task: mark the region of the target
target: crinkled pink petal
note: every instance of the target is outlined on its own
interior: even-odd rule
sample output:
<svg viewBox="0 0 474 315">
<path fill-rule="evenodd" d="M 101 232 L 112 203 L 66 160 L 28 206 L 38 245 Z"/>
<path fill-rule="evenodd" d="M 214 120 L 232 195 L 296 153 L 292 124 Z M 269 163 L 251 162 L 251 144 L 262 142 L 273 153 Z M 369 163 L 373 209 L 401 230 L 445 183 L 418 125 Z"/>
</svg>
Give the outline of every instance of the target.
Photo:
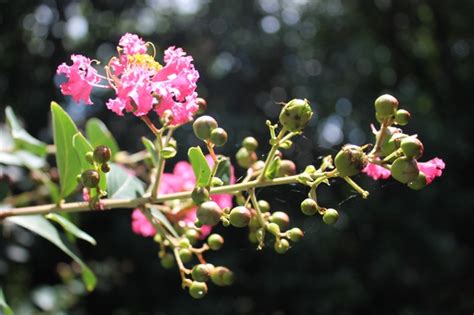
<svg viewBox="0 0 474 315">
<path fill-rule="evenodd" d="M 445 164 L 443 160 L 438 158 L 433 159 L 426 162 L 417 162 L 418 167 L 420 171 L 424 173 L 426 177 L 427 184 L 430 184 L 436 177 L 440 177 L 442 174 L 445 167 Z"/>
<path fill-rule="evenodd" d="M 70 66 L 64 63 L 57 67 L 57 74 L 65 74 L 68 80 L 60 85 L 61 91 L 64 95 L 70 95 L 75 102 L 79 103 L 82 101 L 86 104 L 91 104 L 90 95 L 94 84 L 97 84 L 100 80 L 95 69 L 91 65 L 91 60 L 85 56 L 79 55 L 72 55 L 71 59 L 74 63 Z"/>
<path fill-rule="evenodd" d="M 135 209 L 132 213 L 132 229 L 134 233 L 141 235 L 145 237 L 150 237 L 155 235 L 156 231 L 152 225 L 143 214 L 139 209 Z"/>
<path fill-rule="evenodd" d="M 368 163 L 366 167 L 361 171 L 376 180 L 381 179 L 385 179 L 389 178 L 391 174 L 390 170 L 388 170 L 383 167 L 376 164 L 370 163 Z"/>
<path fill-rule="evenodd" d="M 115 99 L 110 99 L 107 101 L 106 106 L 107 108 L 115 113 L 120 116 L 123 116 L 123 111 L 126 107 L 126 105 L 127 105 L 125 100 L 121 98 L 113 98 Z"/>
<path fill-rule="evenodd" d="M 129 33 L 124 34 L 119 41 L 119 46 L 121 46 L 124 54 L 129 55 L 138 54 L 142 54 L 146 53 L 147 49 L 146 44 L 138 35 Z"/>
</svg>

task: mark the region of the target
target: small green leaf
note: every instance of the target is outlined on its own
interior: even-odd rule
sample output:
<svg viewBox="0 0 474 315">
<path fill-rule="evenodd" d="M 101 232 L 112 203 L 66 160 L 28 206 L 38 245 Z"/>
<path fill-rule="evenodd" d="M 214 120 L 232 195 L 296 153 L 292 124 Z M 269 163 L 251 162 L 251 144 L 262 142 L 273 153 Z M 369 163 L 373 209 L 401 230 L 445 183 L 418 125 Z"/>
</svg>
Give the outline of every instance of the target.
<svg viewBox="0 0 474 315">
<path fill-rule="evenodd" d="M 81 171 L 83 171 L 88 170 L 92 168 L 92 165 L 87 161 L 85 157 L 88 152 L 92 152 L 94 149 L 87 139 L 79 132 L 78 132 L 73 136 L 72 140 L 73 146 L 77 155 L 77 157 L 81 165 Z"/>
<path fill-rule="evenodd" d="M 82 230 L 73 223 L 64 217 L 55 213 L 50 213 L 46 215 L 46 218 L 55 222 L 61 225 L 64 230 L 72 234 L 78 238 L 88 242 L 93 245 L 97 244 L 96 240 L 91 236 L 89 234 Z"/>
<path fill-rule="evenodd" d="M 123 167 L 113 163 L 111 163 L 111 170 L 107 174 L 107 188 L 108 198 L 113 199 L 131 198 L 135 198 L 144 195 L 144 184 L 135 176 L 128 171 Z"/>
<path fill-rule="evenodd" d="M 193 169 L 196 178 L 196 182 L 197 186 L 205 187 L 209 183 L 211 175 L 211 170 L 203 153 L 200 147 L 198 146 L 189 148 L 188 153 L 188 157 Z"/>
<path fill-rule="evenodd" d="M 47 152 L 47 147 L 46 143 L 44 143 L 33 137 L 22 127 L 20 123 L 17 119 L 11 107 L 7 106 L 5 112 L 6 120 L 10 128 L 12 136 L 14 140 L 16 149 L 23 150 L 27 151 L 37 156 L 44 157 Z"/>
<path fill-rule="evenodd" d="M 153 142 L 145 137 L 143 137 L 141 138 L 143 145 L 144 143 L 145 148 L 150 155 L 154 166 L 156 167 L 158 163 L 158 155 L 156 151 L 156 148 Z"/>
<path fill-rule="evenodd" d="M 68 255 L 80 265 L 82 269 L 82 277 L 88 291 L 93 291 L 97 283 L 97 279 L 89 267 L 83 262 L 81 258 L 72 251 L 67 244 L 65 239 L 63 239 L 53 225 L 41 215 L 32 215 L 30 216 L 16 216 L 7 218 L 6 220 L 18 225 L 33 232 L 46 239 L 55 245 Z"/>
<path fill-rule="evenodd" d="M 175 157 L 177 153 L 176 149 L 170 146 L 163 148 L 160 152 L 161 156 L 165 159 L 169 159 Z"/>
<path fill-rule="evenodd" d="M 1 286 L 0 288 L 0 305 L 2 308 L 5 315 L 14 315 L 14 313 L 12 309 L 11 309 L 7 303 L 3 292 L 3 288 Z"/>
<path fill-rule="evenodd" d="M 265 177 L 269 179 L 274 179 L 277 173 L 281 158 L 277 156 L 270 162 L 270 164 L 265 174 Z"/>
<path fill-rule="evenodd" d="M 224 157 L 220 156 L 220 162 L 217 169 L 215 176 L 221 179 L 222 180 L 224 185 L 228 185 L 230 184 L 231 176 L 231 165 L 230 160 L 228 157 Z"/>
<path fill-rule="evenodd" d="M 80 162 L 73 146 L 73 138 L 76 133 L 78 133 L 77 127 L 68 114 L 57 103 L 53 102 L 51 104 L 54 142 L 56 147 L 56 158 L 60 180 L 60 191 L 61 199 L 66 197 L 74 191 L 77 185 L 76 177 L 81 171 L 81 162 Z"/>
<path fill-rule="evenodd" d="M 149 208 L 150 211 L 153 217 L 157 220 L 163 225 L 165 226 L 165 227 L 173 236 L 178 238 L 179 236 L 172 225 L 166 217 L 162 212 L 154 208 Z"/>
<path fill-rule="evenodd" d="M 106 126 L 102 121 L 96 118 L 92 118 L 87 121 L 86 126 L 86 132 L 87 136 L 91 143 L 94 148 L 98 146 L 103 145 L 109 147 L 112 153 L 112 162 L 116 153 L 120 151 L 117 143 L 115 139 L 112 134 Z"/>
</svg>

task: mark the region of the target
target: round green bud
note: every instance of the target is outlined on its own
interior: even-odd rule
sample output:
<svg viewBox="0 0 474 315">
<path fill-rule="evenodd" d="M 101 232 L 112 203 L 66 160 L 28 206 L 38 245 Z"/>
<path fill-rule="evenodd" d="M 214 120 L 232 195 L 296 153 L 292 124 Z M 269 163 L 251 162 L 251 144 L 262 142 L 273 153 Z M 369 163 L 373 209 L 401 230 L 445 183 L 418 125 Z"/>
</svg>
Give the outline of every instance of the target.
<svg viewBox="0 0 474 315">
<path fill-rule="evenodd" d="M 293 242 L 297 242 L 299 241 L 303 238 L 304 234 L 302 230 L 298 228 L 293 228 L 288 231 L 287 230 L 287 235 L 289 239 Z"/>
<path fill-rule="evenodd" d="M 179 253 L 179 256 L 183 263 L 186 263 L 191 261 L 193 257 L 193 254 L 191 250 L 187 248 L 181 248 L 178 253 Z"/>
<path fill-rule="evenodd" d="M 391 167 L 391 174 L 393 178 L 400 182 L 405 184 L 415 180 L 419 174 L 419 170 L 417 165 L 416 160 L 405 157 L 398 157 L 394 162 Z"/>
<path fill-rule="evenodd" d="M 388 156 L 389 155 L 395 151 L 400 148 L 400 144 L 403 139 L 408 137 L 407 135 L 399 132 L 397 132 L 390 136 L 387 141 L 384 142 L 381 146 L 381 153 L 382 157 Z"/>
<path fill-rule="evenodd" d="M 248 239 L 250 242 L 255 244 L 259 242 L 258 241 L 257 236 L 255 232 L 250 232 L 248 235 Z"/>
<path fill-rule="evenodd" d="M 89 164 L 94 165 L 94 155 L 92 151 L 90 151 L 85 154 L 85 159 Z"/>
<path fill-rule="evenodd" d="M 197 217 L 202 224 L 207 225 L 213 226 L 219 223 L 222 212 L 222 210 L 216 202 L 212 201 L 207 201 L 199 205 L 197 212 Z"/>
<path fill-rule="evenodd" d="M 217 128 L 218 125 L 216 120 L 210 116 L 205 115 L 198 118 L 194 121 L 193 126 L 193 130 L 197 138 L 201 139 L 202 140 L 207 140 L 210 138 L 211 134 L 212 131 Z"/>
<path fill-rule="evenodd" d="M 232 271 L 225 267 L 219 266 L 213 269 L 210 276 L 213 283 L 219 286 L 228 286 L 232 284 L 234 280 L 234 276 Z"/>
<path fill-rule="evenodd" d="M 219 187 L 224 185 L 224 182 L 218 177 L 214 176 L 213 178 L 212 176 L 211 183 L 211 187 Z"/>
<path fill-rule="evenodd" d="M 290 149 L 293 144 L 294 143 L 290 140 L 286 140 L 281 143 L 280 142 L 279 148 L 284 149 L 282 150 L 286 150 Z"/>
<path fill-rule="evenodd" d="M 192 269 L 191 275 L 194 281 L 205 282 L 209 279 L 210 275 L 210 270 L 206 264 L 197 264 L 199 265 L 195 265 Z"/>
<path fill-rule="evenodd" d="M 81 183 L 82 183 L 84 187 L 91 188 L 96 188 L 100 180 L 100 176 L 98 172 L 95 170 L 85 170 L 81 175 Z"/>
<path fill-rule="evenodd" d="M 154 238 L 153 238 L 155 242 L 160 243 L 164 240 L 163 239 L 161 235 L 159 234 L 155 234 Z"/>
<path fill-rule="evenodd" d="M 288 215 L 284 212 L 280 211 L 273 212 L 269 219 L 271 221 L 269 222 L 275 223 L 283 230 L 287 228 L 289 224 L 290 220 Z"/>
<path fill-rule="evenodd" d="M 161 156 L 165 159 L 169 159 L 175 157 L 177 153 L 177 151 L 174 147 L 170 146 L 166 146 L 168 147 L 164 147 L 160 152 Z"/>
<path fill-rule="evenodd" d="M 198 205 L 203 203 L 204 202 L 209 200 L 210 198 L 209 191 L 204 187 L 202 187 L 196 186 L 193 190 L 191 194 L 191 197 L 194 203 Z"/>
<path fill-rule="evenodd" d="M 330 225 L 331 225 L 335 224 L 338 220 L 339 216 L 338 211 L 332 208 L 328 208 L 324 213 L 323 218 L 324 223 Z"/>
<path fill-rule="evenodd" d="M 196 100 L 195 101 L 199 108 L 197 112 L 197 114 L 201 114 L 204 113 L 207 108 L 207 101 L 205 99 L 201 98 L 196 98 Z"/>
<path fill-rule="evenodd" d="M 258 141 L 253 137 L 246 137 L 242 142 L 242 146 L 250 152 L 254 152 L 258 147 Z"/>
<path fill-rule="evenodd" d="M 232 226 L 240 228 L 248 226 L 249 222 L 251 218 L 251 214 L 250 210 L 243 206 L 238 206 L 234 208 L 230 211 L 229 219 Z"/>
<path fill-rule="evenodd" d="M 76 179 L 77 183 L 82 184 L 82 178 L 81 174 L 80 174 L 76 176 Z"/>
<path fill-rule="evenodd" d="M 175 258 L 172 254 L 168 253 L 167 253 L 162 257 L 161 258 L 160 262 L 162 266 L 162 267 L 166 269 L 170 269 L 170 268 L 174 267 L 175 263 Z"/>
<path fill-rule="evenodd" d="M 101 171 L 105 173 L 108 173 L 110 170 L 110 165 L 107 163 L 105 163 L 101 165 Z"/>
<path fill-rule="evenodd" d="M 403 109 L 400 109 L 396 111 L 395 117 L 395 121 L 398 125 L 403 126 L 407 125 L 410 119 L 411 119 L 411 115 L 408 111 Z"/>
<path fill-rule="evenodd" d="M 314 200 L 310 198 L 306 198 L 300 205 L 302 213 L 308 216 L 312 216 L 318 213 L 318 206 L 315 200 Z"/>
<path fill-rule="evenodd" d="M 183 238 L 179 240 L 179 247 L 182 248 L 189 248 L 191 245 L 191 243 L 189 239 L 187 238 Z"/>
<path fill-rule="evenodd" d="M 265 166 L 265 162 L 261 160 L 260 160 L 256 161 L 256 162 L 252 164 L 252 167 L 253 171 L 258 172 L 256 171 L 261 171 L 264 167 Z"/>
<path fill-rule="evenodd" d="M 296 172 L 296 167 L 293 161 L 289 160 L 281 160 L 278 167 L 277 173 L 277 177 L 281 177 L 294 175 Z"/>
<path fill-rule="evenodd" d="M 280 240 L 275 242 L 274 247 L 275 251 L 279 254 L 284 254 L 288 251 L 290 246 L 288 241 L 285 239 L 280 239 Z"/>
<path fill-rule="evenodd" d="M 381 115 L 376 112 L 375 116 L 378 123 L 382 123 L 384 119 L 385 118 L 381 117 Z"/>
<path fill-rule="evenodd" d="M 419 173 L 416 179 L 408 183 L 408 187 L 414 190 L 420 190 L 426 187 L 427 185 L 427 180 L 425 175 L 423 172 L 419 172 Z"/>
<path fill-rule="evenodd" d="M 400 147 L 407 158 L 410 158 L 417 159 L 421 157 L 423 153 L 424 149 L 422 142 L 418 139 L 413 137 L 407 137 L 403 139 L 402 138 L 400 145 Z"/>
<path fill-rule="evenodd" d="M 284 105 L 279 116 L 279 120 L 282 126 L 288 130 L 293 132 L 294 131 L 302 130 L 307 124 L 311 118 L 313 114 L 313 112 L 309 103 L 308 100 L 294 99 Z"/>
<path fill-rule="evenodd" d="M 189 240 L 191 244 L 195 244 L 199 239 L 200 238 L 200 234 L 197 230 L 193 229 L 188 229 L 185 233 L 185 237 Z"/>
<path fill-rule="evenodd" d="M 177 142 L 174 138 L 170 138 L 168 142 L 168 146 L 174 148 L 176 151 L 177 149 Z"/>
<path fill-rule="evenodd" d="M 399 103 L 397 99 L 391 95 L 387 94 L 384 94 L 376 99 L 375 102 L 375 110 L 381 119 L 388 118 L 394 115 L 398 108 Z"/>
<path fill-rule="evenodd" d="M 258 203 L 259 208 L 262 213 L 269 212 L 270 210 L 270 204 L 265 200 L 259 200 Z"/>
<path fill-rule="evenodd" d="M 258 219 L 257 215 L 253 215 L 250 220 L 249 223 L 249 229 L 251 230 L 255 230 L 261 227 L 260 223 Z"/>
<path fill-rule="evenodd" d="M 222 128 L 217 128 L 213 130 L 212 131 L 210 137 L 211 142 L 217 146 L 222 146 L 227 142 L 228 136 L 226 131 Z"/>
<path fill-rule="evenodd" d="M 105 146 L 99 146 L 95 148 L 93 154 L 93 158 L 96 162 L 101 163 L 105 163 L 109 161 L 111 157 L 111 151 L 109 147 Z"/>
<path fill-rule="evenodd" d="M 203 282 L 193 281 L 189 288 L 189 295 L 195 299 L 200 299 L 207 295 L 208 289 L 207 284 Z"/>
<path fill-rule="evenodd" d="M 353 145 L 345 145 L 337 154 L 334 160 L 335 165 L 341 176 L 353 176 L 358 174 L 368 163 L 368 159 L 366 155 L 363 151 L 361 147 Z"/>
<path fill-rule="evenodd" d="M 257 161 L 257 156 L 255 152 L 252 152 L 243 147 L 237 151 L 236 155 L 236 159 L 239 166 L 243 168 L 249 168 L 251 167 L 253 163 Z"/>
<path fill-rule="evenodd" d="M 208 237 L 207 241 L 209 248 L 215 251 L 219 250 L 223 245 L 224 243 L 224 239 L 221 235 L 217 234 L 212 234 Z"/>
<path fill-rule="evenodd" d="M 272 234 L 276 236 L 280 234 L 280 226 L 278 224 L 274 223 L 269 223 L 267 226 L 267 230 Z"/>
</svg>

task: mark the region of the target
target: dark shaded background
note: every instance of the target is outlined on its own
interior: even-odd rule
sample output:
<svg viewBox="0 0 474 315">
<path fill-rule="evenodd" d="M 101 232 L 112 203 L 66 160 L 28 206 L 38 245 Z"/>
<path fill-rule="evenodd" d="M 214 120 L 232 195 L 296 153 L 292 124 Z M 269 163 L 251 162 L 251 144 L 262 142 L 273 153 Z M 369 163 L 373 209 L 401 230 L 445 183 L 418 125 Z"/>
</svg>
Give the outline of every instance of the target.
<svg viewBox="0 0 474 315">
<path fill-rule="evenodd" d="M 292 214 L 293 225 L 304 227 L 307 237 L 282 257 L 268 249 L 258 253 L 241 230 L 217 228 L 226 238 L 225 249 L 209 256 L 211 263 L 226 265 L 236 272 L 237 282 L 230 288 L 212 288 L 205 300 L 195 301 L 181 290 L 177 270 L 164 271 L 159 264 L 154 243 L 130 232 L 129 212 L 82 214 L 82 227 L 98 240 L 99 246 L 78 245 L 99 276 L 99 286 L 93 294 L 85 295 L 80 284 L 63 286 L 58 274 L 58 262 L 67 260 L 57 249 L 42 240 L 18 231 L 14 242 L 0 242 L 0 278 L 10 303 L 26 314 L 34 310 L 61 308 L 65 314 L 255 314 L 471 314 L 474 310 L 474 274 L 473 189 L 470 176 L 473 134 L 471 89 L 474 83 L 474 2 L 470 0 L 448 1 L 413 1 L 271 0 L 249 1 L 161 0 L 133 1 L 10 1 L 0 0 L 0 106 L 11 105 L 24 120 L 30 133 L 50 142 L 48 103 L 52 100 L 58 100 L 81 125 L 87 117 L 97 116 L 105 120 L 116 136 L 122 148 L 133 151 L 142 149 L 138 137 L 149 132 L 133 117 L 119 119 L 103 107 L 107 95 L 93 95 L 94 106 L 84 107 L 71 104 L 60 93 L 54 78 L 56 66 L 78 52 L 103 61 L 111 55 L 120 36 L 126 32 L 136 32 L 162 49 L 172 45 L 181 46 L 193 56 L 201 77 L 198 92 L 209 101 L 209 114 L 214 115 L 230 134 L 229 144 L 220 152 L 232 155 L 243 137 L 252 134 L 264 143 L 268 135 L 263 121 L 275 118 L 279 111 L 275 103 L 295 97 L 310 99 L 317 117 L 287 156 L 295 160 L 300 170 L 347 142 L 362 144 L 371 139 L 369 125 L 373 120 L 373 100 L 384 91 L 396 95 L 414 119 L 406 130 L 419 134 L 425 145 L 425 158 L 442 157 L 447 165 L 444 175 L 423 191 L 416 192 L 390 180 L 379 184 L 364 178 L 357 179 L 372 193 L 366 202 L 340 182 L 322 190 L 320 196 L 324 204 L 340 209 L 342 217 L 336 228 L 323 225 L 320 218 L 304 218 L 297 208 L 307 192 L 296 186 L 262 190 L 261 196 L 271 201 L 275 209 L 283 209 Z M 187 127 L 177 134 L 180 145 L 179 159 L 185 159 L 186 147 L 197 143 Z"/>
</svg>

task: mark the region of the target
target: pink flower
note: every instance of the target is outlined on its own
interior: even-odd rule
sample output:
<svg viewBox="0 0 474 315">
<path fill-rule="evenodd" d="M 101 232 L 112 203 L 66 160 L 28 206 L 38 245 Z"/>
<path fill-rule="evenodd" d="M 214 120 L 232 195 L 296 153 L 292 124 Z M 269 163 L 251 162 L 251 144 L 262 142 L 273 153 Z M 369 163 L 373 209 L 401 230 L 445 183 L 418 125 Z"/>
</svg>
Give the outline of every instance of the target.
<svg viewBox="0 0 474 315">
<path fill-rule="evenodd" d="M 443 160 L 438 158 L 434 158 L 426 162 L 417 162 L 418 167 L 420 171 L 424 173 L 426 177 L 427 184 L 430 184 L 436 177 L 440 177 L 445 167 L 445 164 Z"/>
<path fill-rule="evenodd" d="M 159 194 L 165 194 L 193 190 L 194 188 L 196 180 L 191 164 L 185 161 L 181 161 L 176 164 L 172 173 L 164 173 L 160 183 Z M 149 221 L 143 215 L 139 209 L 135 209 L 132 214 L 132 229 L 135 233 L 146 237 L 155 235 L 156 231 Z M 174 214 L 178 217 L 178 221 L 188 226 L 192 226 L 195 221 L 197 207 L 193 207 L 181 213 Z M 232 206 L 232 195 L 228 194 L 219 194 L 211 197 L 221 208 L 230 207 Z M 204 238 L 211 232 L 211 226 L 203 226 L 201 229 L 201 237 Z M 210 155 L 207 155 L 206 158 L 211 168 L 213 165 L 213 161 Z M 235 181 L 234 171 L 231 167 L 231 175 L 230 182 L 234 183 Z"/>
<path fill-rule="evenodd" d="M 385 179 L 389 178 L 391 174 L 389 169 L 388 170 L 383 167 L 373 163 L 368 163 L 366 167 L 361 171 L 376 180 L 381 179 Z"/>
<path fill-rule="evenodd" d="M 100 80 L 95 69 L 91 65 L 91 60 L 85 56 L 79 55 L 72 55 L 70 59 L 74 62 L 70 67 L 65 63 L 61 64 L 57 69 L 57 74 L 65 74 L 68 79 L 68 81 L 60 85 L 61 91 L 64 95 L 71 95 L 74 101 L 78 103 L 82 101 L 86 104 L 92 104 L 90 97 L 93 85 L 98 83 Z"/>
<path fill-rule="evenodd" d="M 124 34 L 119 41 L 119 46 L 121 46 L 123 50 L 123 53 L 127 55 L 140 54 L 145 54 L 147 50 L 146 43 L 138 35 L 129 33 Z"/>
</svg>

